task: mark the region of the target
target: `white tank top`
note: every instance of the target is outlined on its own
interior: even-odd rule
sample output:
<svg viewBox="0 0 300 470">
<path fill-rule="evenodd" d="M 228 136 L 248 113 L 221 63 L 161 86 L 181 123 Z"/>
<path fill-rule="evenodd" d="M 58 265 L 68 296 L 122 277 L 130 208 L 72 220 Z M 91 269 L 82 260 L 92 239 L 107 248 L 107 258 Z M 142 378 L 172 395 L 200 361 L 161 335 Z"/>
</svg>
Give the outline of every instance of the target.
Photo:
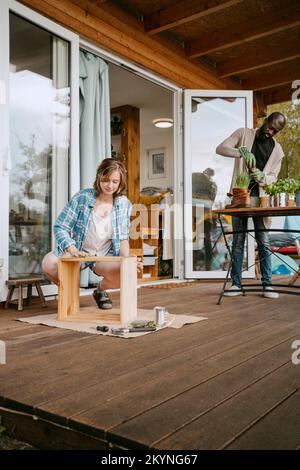
<svg viewBox="0 0 300 470">
<path fill-rule="evenodd" d="M 92 255 L 101 256 L 106 256 L 111 246 L 113 232 L 112 227 L 111 218 L 111 214 L 109 214 L 105 217 L 102 217 L 93 211 L 92 212 L 91 219 L 89 229 L 85 240 L 82 249 Z"/>
</svg>

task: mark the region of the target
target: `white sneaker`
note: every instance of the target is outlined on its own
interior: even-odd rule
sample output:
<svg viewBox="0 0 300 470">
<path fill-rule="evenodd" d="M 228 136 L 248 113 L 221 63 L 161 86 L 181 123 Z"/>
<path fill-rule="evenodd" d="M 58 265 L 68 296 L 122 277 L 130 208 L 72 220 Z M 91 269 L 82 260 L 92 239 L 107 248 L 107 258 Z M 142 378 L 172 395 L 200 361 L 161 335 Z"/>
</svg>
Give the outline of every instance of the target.
<svg viewBox="0 0 300 470">
<path fill-rule="evenodd" d="M 275 299 L 279 298 L 279 294 L 275 291 L 274 290 L 272 287 L 269 286 L 264 288 L 263 296 L 267 298 L 274 299 Z"/>
<path fill-rule="evenodd" d="M 224 292 L 224 296 L 232 297 L 237 296 L 239 296 L 243 294 L 242 290 L 238 286 L 232 285 L 228 290 L 228 292 Z"/>
</svg>

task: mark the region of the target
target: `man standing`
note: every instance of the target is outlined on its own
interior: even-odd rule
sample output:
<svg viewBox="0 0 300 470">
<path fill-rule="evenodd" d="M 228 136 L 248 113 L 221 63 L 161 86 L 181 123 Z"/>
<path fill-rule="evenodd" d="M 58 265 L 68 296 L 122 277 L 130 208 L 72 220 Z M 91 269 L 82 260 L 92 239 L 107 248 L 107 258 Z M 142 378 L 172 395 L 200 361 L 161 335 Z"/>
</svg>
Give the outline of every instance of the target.
<svg viewBox="0 0 300 470">
<path fill-rule="evenodd" d="M 223 156 L 235 158 L 235 162 L 231 187 L 234 187 L 236 178 L 239 173 L 249 170 L 251 179 L 250 186 L 251 206 L 259 206 L 259 196 L 265 196 L 264 188 L 265 183 L 269 185 L 276 181 L 281 167 L 281 162 L 284 155 L 281 145 L 274 139 L 275 135 L 284 128 L 286 121 L 285 116 L 279 112 L 274 112 L 266 118 L 262 127 L 257 129 L 239 128 L 216 148 L 216 153 Z M 278 293 L 271 287 L 272 279 L 272 267 L 267 232 L 259 231 L 270 227 L 271 220 L 267 218 L 255 217 L 253 219 L 256 239 L 259 255 L 264 297 L 275 299 L 279 297 Z M 232 264 L 231 273 L 232 285 L 228 292 L 223 295 L 234 296 L 242 295 L 241 284 L 242 272 L 244 255 L 245 231 L 247 227 L 247 218 L 239 218 L 233 217 L 233 231 L 241 231 L 233 235 L 232 254 Z"/>
</svg>

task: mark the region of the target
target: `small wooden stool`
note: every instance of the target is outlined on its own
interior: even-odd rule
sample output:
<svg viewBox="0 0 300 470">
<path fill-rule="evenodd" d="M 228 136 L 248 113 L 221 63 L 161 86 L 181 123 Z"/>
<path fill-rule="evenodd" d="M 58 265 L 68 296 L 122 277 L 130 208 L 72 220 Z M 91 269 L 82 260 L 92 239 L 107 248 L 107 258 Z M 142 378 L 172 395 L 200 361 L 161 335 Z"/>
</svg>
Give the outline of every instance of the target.
<svg viewBox="0 0 300 470">
<path fill-rule="evenodd" d="M 18 311 L 23 311 L 23 287 L 27 287 L 27 294 L 26 305 L 30 305 L 32 298 L 32 287 L 34 283 L 43 307 L 46 307 L 45 297 L 44 296 L 41 288 L 40 283 L 42 279 L 39 277 L 33 277 L 29 278 L 11 279 L 5 282 L 8 287 L 8 291 L 7 298 L 5 304 L 5 308 L 9 308 L 9 304 L 13 304 L 12 298 L 15 288 L 18 288 Z"/>
<path fill-rule="evenodd" d="M 137 318 L 137 262 L 136 257 L 132 256 L 126 257 L 114 256 L 96 257 L 98 256 L 75 257 L 64 255 L 59 258 L 58 265 L 59 286 L 58 289 L 58 309 L 57 320 L 62 321 L 104 321 L 109 323 L 126 325 Z M 80 264 L 87 262 L 102 262 L 120 262 L 120 308 L 114 308 L 106 310 L 98 309 L 96 306 L 80 308 L 80 290 L 79 286 L 80 270 Z"/>
</svg>

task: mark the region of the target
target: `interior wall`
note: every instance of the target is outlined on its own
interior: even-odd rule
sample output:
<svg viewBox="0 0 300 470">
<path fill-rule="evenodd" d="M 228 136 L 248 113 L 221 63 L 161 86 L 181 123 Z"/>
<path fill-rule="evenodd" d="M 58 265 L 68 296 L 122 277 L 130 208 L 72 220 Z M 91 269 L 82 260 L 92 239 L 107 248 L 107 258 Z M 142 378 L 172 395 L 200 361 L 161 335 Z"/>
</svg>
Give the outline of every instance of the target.
<svg viewBox="0 0 300 470">
<path fill-rule="evenodd" d="M 153 186 L 165 189 L 168 187 L 173 187 L 173 128 L 165 129 L 158 129 L 154 127 L 153 132 L 145 133 L 141 140 L 141 149 L 140 172 L 140 185 L 141 189 L 148 186 Z M 166 176 L 163 178 L 149 178 L 149 155 L 148 151 L 152 149 L 158 149 L 161 148 L 166 148 Z M 143 135 L 143 130 L 146 126 L 146 123 L 141 118 L 141 135 Z"/>
<path fill-rule="evenodd" d="M 154 127 L 153 120 L 160 118 L 173 118 L 173 94 L 172 92 L 137 75 L 113 64 L 109 64 L 110 90 L 110 106 L 113 108 L 125 105 L 131 105 L 139 108 L 140 112 L 140 189 L 149 186 L 154 186 L 163 189 L 173 186 L 173 127 L 165 129 Z M 149 150 L 159 149 L 165 147 L 166 157 L 166 169 L 164 178 L 149 178 Z M 115 136 L 112 137 L 113 150 L 120 153 L 120 140 Z"/>
</svg>

